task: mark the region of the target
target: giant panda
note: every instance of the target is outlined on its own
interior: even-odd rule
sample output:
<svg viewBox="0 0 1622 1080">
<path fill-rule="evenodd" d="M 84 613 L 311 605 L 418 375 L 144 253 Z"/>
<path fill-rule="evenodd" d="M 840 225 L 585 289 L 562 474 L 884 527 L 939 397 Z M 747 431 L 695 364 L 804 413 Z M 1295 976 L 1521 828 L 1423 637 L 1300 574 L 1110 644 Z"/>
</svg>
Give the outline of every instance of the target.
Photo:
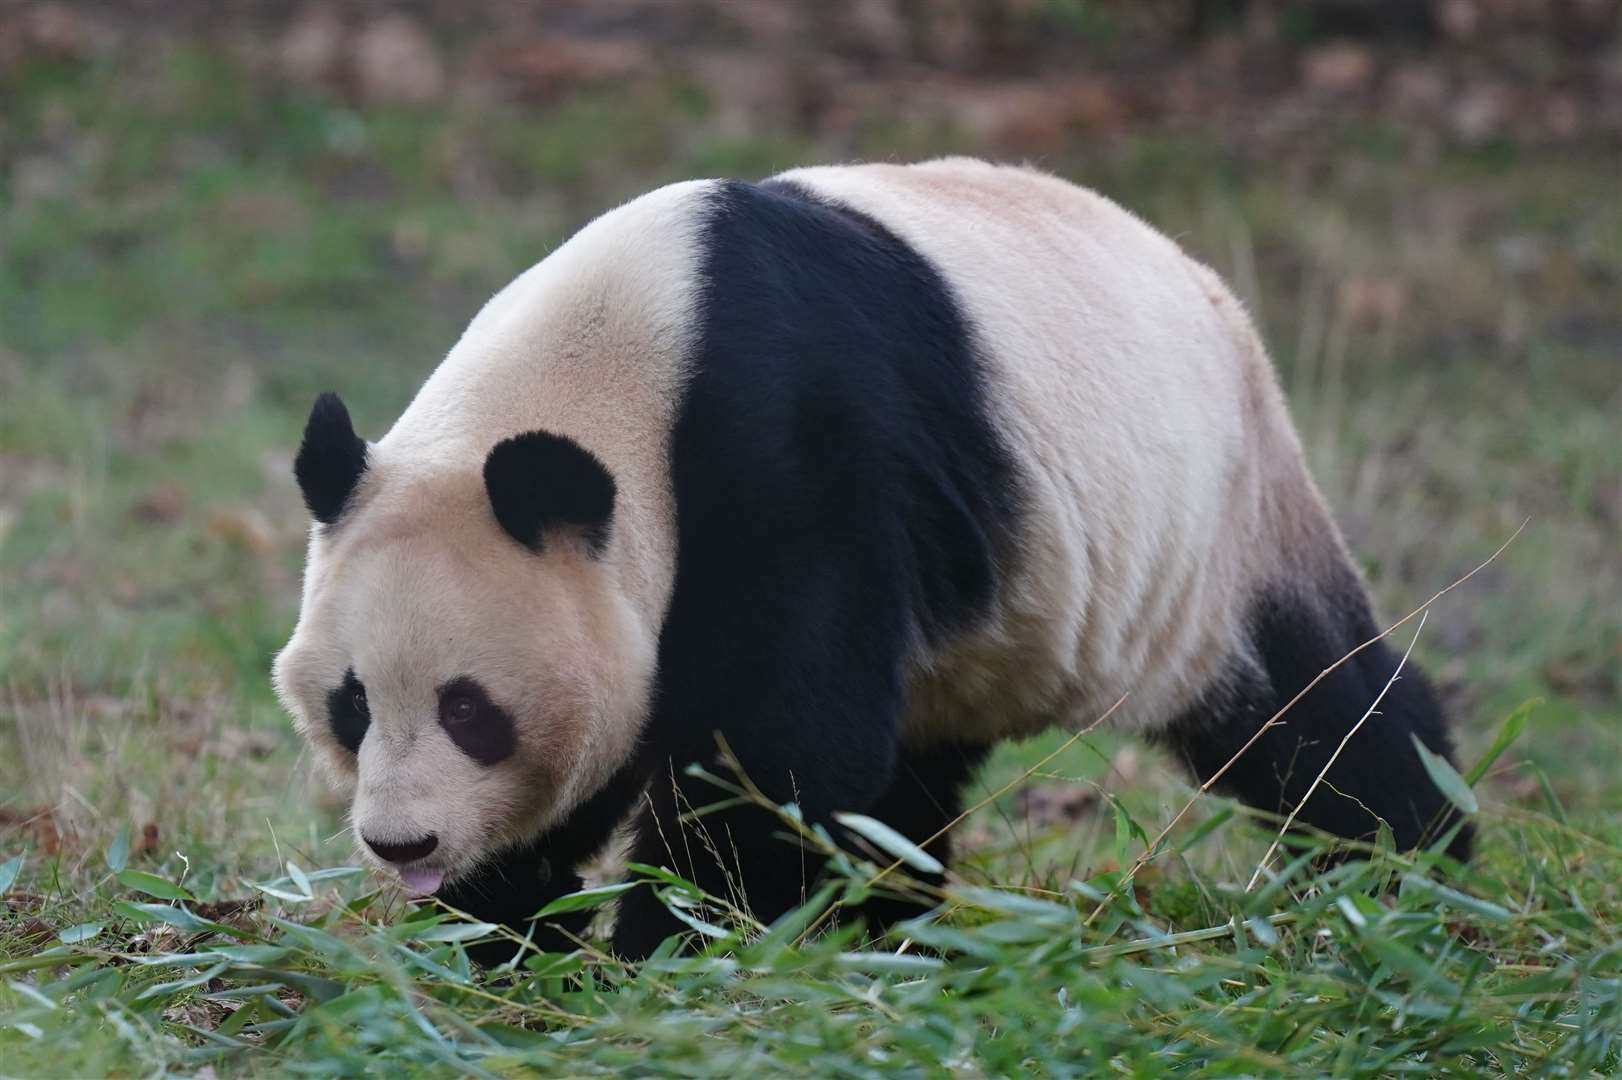
<svg viewBox="0 0 1622 1080">
<path fill-rule="evenodd" d="M 1312 678 L 1377 633 L 1364 584 L 1307 470 L 1274 373 L 1244 310 L 1215 274 L 1113 201 L 1036 170 L 959 159 L 803 168 L 757 183 L 712 179 L 667 185 L 599 217 L 489 300 L 388 433 L 367 443 L 333 394 L 315 401 L 294 466 L 312 524 L 298 625 L 274 666 L 274 685 L 299 729 L 353 796 L 351 818 L 362 851 L 414 892 L 521 929 L 545 902 L 580 886 L 579 870 L 629 818 L 632 860 L 669 867 L 768 920 L 800 901 L 819 868 L 753 805 L 682 817 L 722 796 L 685 766 L 714 761 L 723 742 L 754 785 L 816 823 L 855 810 L 923 842 L 958 816 L 963 788 L 997 742 L 1094 721 L 1124 696 L 1110 723 L 1162 746 L 1198 780 L 1212 777 Z M 1452 754 L 1438 701 L 1411 665 L 1304 804 L 1300 800 L 1399 663 L 1381 642 L 1339 667 L 1222 774 L 1220 790 L 1321 831 L 1367 840 L 1383 820 L 1405 850 L 1444 836 L 1459 859 L 1470 843 L 1412 744 Z M 683 928 L 645 887 L 620 898 L 613 947 L 635 959 Z"/>
</svg>

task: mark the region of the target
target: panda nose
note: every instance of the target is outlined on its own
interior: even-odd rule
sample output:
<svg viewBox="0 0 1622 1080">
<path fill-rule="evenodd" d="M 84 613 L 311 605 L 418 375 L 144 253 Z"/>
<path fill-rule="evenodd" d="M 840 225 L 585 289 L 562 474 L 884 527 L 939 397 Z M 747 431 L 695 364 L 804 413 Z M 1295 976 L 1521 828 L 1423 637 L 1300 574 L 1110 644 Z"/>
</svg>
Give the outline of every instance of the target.
<svg viewBox="0 0 1622 1080">
<path fill-rule="evenodd" d="M 425 857 L 437 848 L 437 835 L 430 834 L 417 840 L 401 843 L 387 843 L 362 836 L 365 842 L 379 857 L 388 862 L 400 864 L 411 862 Z"/>
</svg>

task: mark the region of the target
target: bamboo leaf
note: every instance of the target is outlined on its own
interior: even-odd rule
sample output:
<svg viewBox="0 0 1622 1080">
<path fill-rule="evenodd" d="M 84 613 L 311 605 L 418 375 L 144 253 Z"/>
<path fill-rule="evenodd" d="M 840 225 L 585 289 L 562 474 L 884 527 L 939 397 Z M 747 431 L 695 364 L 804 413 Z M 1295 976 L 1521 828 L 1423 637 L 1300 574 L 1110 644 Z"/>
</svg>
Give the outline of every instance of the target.
<svg viewBox="0 0 1622 1080">
<path fill-rule="evenodd" d="M 1465 779 L 1472 786 L 1477 783 L 1504 752 L 1524 734 L 1532 712 L 1543 703 L 1543 698 L 1533 698 L 1523 702 L 1512 711 L 1502 724 L 1493 743 L 1466 775 Z"/>
<path fill-rule="evenodd" d="M 310 880 L 299 866 L 289 859 L 286 866 L 289 878 L 299 887 L 303 894 L 303 899 L 313 899 L 313 893 Z"/>
<path fill-rule="evenodd" d="M 702 935 L 715 939 L 721 939 L 731 936 L 727 930 L 689 914 L 678 905 L 671 903 L 665 903 L 666 910 L 678 919 Z"/>
<path fill-rule="evenodd" d="M 188 933 L 214 932 L 240 938 L 244 932 L 232 926 L 199 917 L 183 905 L 121 901 L 115 901 L 112 906 L 115 911 L 133 921 L 143 924 L 162 922 Z"/>
<path fill-rule="evenodd" d="M 127 823 L 115 836 L 105 851 L 105 860 L 110 870 L 115 874 L 124 870 L 127 866 L 130 849 L 130 828 Z"/>
<path fill-rule="evenodd" d="M 79 944 L 91 940 L 100 934 L 105 924 L 92 922 L 79 924 L 62 930 L 56 935 L 61 943 L 70 945 Z"/>
<path fill-rule="evenodd" d="M 1423 744 L 1417 736 L 1410 736 L 1416 751 L 1425 769 L 1442 794 L 1462 812 L 1468 815 L 1477 813 L 1479 806 L 1470 785 L 1445 758 L 1433 752 Z"/>
<path fill-rule="evenodd" d="M 494 924 L 481 922 L 471 923 L 462 923 L 452 922 L 434 926 L 420 933 L 413 935 L 411 939 L 421 942 L 439 943 L 462 942 L 487 936 L 499 928 Z"/>
<path fill-rule="evenodd" d="M 940 861 L 890 826 L 874 818 L 854 813 L 834 813 L 834 818 L 842 825 L 863 837 L 885 853 L 922 872 L 933 874 L 944 874 L 945 867 Z"/>
<path fill-rule="evenodd" d="M 125 887 L 137 890 L 162 899 L 195 901 L 195 897 L 186 889 L 157 875 L 139 870 L 126 869 L 117 873 L 116 880 Z"/>
<path fill-rule="evenodd" d="M 532 918 L 539 919 L 558 914 L 598 908 L 636 886 L 637 882 L 624 882 L 581 890 L 558 897 L 541 908 Z"/>
<path fill-rule="evenodd" d="M 1506 924 L 1512 921 L 1512 913 L 1505 907 L 1470 895 L 1419 875 L 1409 874 L 1404 876 L 1401 887 L 1401 894 L 1417 893 L 1429 899 L 1481 917 L 1495 923 Z"/>
</svg>

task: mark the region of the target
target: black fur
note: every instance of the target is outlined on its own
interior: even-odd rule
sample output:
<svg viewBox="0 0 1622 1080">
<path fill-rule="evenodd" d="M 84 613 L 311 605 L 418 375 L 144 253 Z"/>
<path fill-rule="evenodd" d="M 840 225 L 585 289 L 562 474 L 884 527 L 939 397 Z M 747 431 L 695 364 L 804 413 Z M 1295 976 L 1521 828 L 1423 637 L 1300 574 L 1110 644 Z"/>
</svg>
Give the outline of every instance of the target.
<svg viewBox="0 0 1622 1080">
<path fill-rule="evenodd" d="M 909 655 L 972 623 L 988 606 L 1019 514 L 1016 468 L 989 415 L 972 330 L 937 270 L 880 224 L 785 183 L 725 184 L 710 211 L 701 338 L 691 380 L 672 435 L 672 470 L 678 510 L 678 559 L 674 594 L 659 645 L 660 685 L 648 735 L 655 767 L 632 858 L 672 867 L 718 895 L 741 892 L 756 916 L 768 921 L 798 901 L 819 868 L 786 845 L 772 816 L 747 808 L 706 816 L 699 822 L 719 856 L 677 822 L 680 811 L 717 802 L 719 791 L 682 773 L 686 762 L 715 760 L 719 733 L 752 779 L 772 800 L 796 802 L 811 821 L 826 821 L 833 810 L 871 811 L 896 786 L 914 783 L 898 774 Z M 635 957 L 681 927 L 642 889 L 623 900 L 615 949 Z"/>
<path fill-rule="evenodd" d="M 510 714 L 492 701 L 480 683 L 469 677 L 458 677 L 437 689 L 439 723 L 458 748 L 479 763 L 488 766 L 497 764 L 511 756 L 517 746 L 516 729 Z M 458 715 L 460 702 L 471 707 L 471 714 L 465 717 Z"/>
<path fill-rule="evenodd" d="M 327 703 L 329 724 L 338 743 L 351 753 L 357 753 L 369 727 L 370 715 L 364 686 L 357 678 L 353 669 L 348 669 L 340 685 L 327 693 Z"/>
<path fill-rule="evenodd" d="M 482 474 L 494 514 L 503 528 L 520 544 L 539 553 L 545 531 L 565 525 L 579 528 L 593 554 L 600 553 L 608 541 L 616 487 L 608 471 L 593 455 L 568 438 L 537 430 L 499 442 L 488 454 Z"/>
<path fill-rule="evenodd" d="M 1350 580 L 1319 585 L 1319 597 L 1277 592 L 1258 601 L 1249 618 L 1253 649 L 1266 674 L 1249 671 L 1173 724 L 1160 738 L 1202 782 L 1227 763 L 1264 724 L 1325 669 L 1378 633 L 1359 585 Z M 1381 819 L 1389 825 L 1398 849 L 1409 850 L 1436 839 L 1458 823 L 1458 815 L 1430 778 L 1411 743 L 1414 735 L 1432 751 L 1452 760 L 1453 752 L 1441 709 L 1424 673 L 1410 660 L 1373 715 L 1349 742 L 1296 818 L 1299 824 L 1351 839 L 1373 840 Z M 1400 662 L 1400 655 L 1383 640 L 1362 651 L 1318 684 L 1226 772 L 1217 787 L 1258 808 L 1285 816 L 1298 805 L 1350 729 L 1373 702 Z M 1449 854 L 1468 859 L 1472 832 L 1465 826 L 1451 842 Z"/>
<path fill-rule="evenodd" d="M 366 468 L 367 449 L 365 441 L 357 436 L 346 408 L 336 393 L 326 392 L 318 396 L 311 410 L 294 465 L 295 476 L 308 509 L 316 521 L 329 526 L 337 521 Z"/>
<path fill-rule="evenodd" d="M 898 758 L 894 780 L 881 798 L 865 812 L 901 832 L 946 866 L 951 863 L 951 836 L 947 829 L 963 810 L 963 790 L 992 751 L 990 745 L 947 743 L 918 748 L 903 746 Z M 878 930 L 933 905 L 923 897 L 877 895 L 864 904 L 858 913 L 872 930 Z M 942 880 L 909 868 L 906 873 L 912 879 L 939 886 Z M 860 841 L 846 841 L 851 850 L 862 850 Z M 876 855 L 881 864 L 890 861 Z"/>
<path fill-rule="evenodd" d="M 938 835 L 962 810 L 961 792 L 990 754 L 990 745 L 950 742 L 917 747 L 903 747 L 898 757 L 894 780 L 883 796 L 866 811 L 914 840 L 944 865 L 950 862 L 950 835 Z"/>
</svg>

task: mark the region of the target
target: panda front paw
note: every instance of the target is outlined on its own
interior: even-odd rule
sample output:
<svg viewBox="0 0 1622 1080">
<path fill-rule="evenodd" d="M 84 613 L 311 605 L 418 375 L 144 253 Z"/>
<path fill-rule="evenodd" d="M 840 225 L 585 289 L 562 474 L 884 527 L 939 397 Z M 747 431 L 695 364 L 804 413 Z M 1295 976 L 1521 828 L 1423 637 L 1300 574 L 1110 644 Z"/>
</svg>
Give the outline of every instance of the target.
<svg viewBox="0 0 1622 1080">
<path fill-rule="evenodd" d="M 651 885 L 643 885 L 624 893 L 619 899 L 611 950 L 620 959 L 629 962 L 638 962 L 645 959 L 669 937 L 683 933 L 687 928 L 673 916 L 655 894 Z"/>
<path fill-rule="evenodd" d="M 505 934 L 468 946 L 466 950 L 470 959 L 482 967 L 494 967 L 509 962 L 522 951 L 526 953 L 567 953 L 573 951 L 588 929 L 592 913 L 588 911 L 566 913 L 549 917 L 543 921 L 531 921 L 520 924 L 503 924 L 526 940 L 522 946 Z"/>
<path fill-rule="evenodd" d="M 570 952 L 575 946 L 575 940 L 587 930 L 592 915 L 590 911 L 561 913 L 538 922 L 533 917 L 551 901 L 581 889 L 584 883 L 578 873 L 557 873 L 549 861 L 543 858 L 505 859 L 473 876 L 450 884 L 436 893 L 436 899 L 477 921 L 497 924 L 528 940 L 530 948 L 546 952 Z M 468 948 L 469 957 L 482 966 L 495 966 L 509 961 L 520 947 L 505 934 Z"/>
</svg>

